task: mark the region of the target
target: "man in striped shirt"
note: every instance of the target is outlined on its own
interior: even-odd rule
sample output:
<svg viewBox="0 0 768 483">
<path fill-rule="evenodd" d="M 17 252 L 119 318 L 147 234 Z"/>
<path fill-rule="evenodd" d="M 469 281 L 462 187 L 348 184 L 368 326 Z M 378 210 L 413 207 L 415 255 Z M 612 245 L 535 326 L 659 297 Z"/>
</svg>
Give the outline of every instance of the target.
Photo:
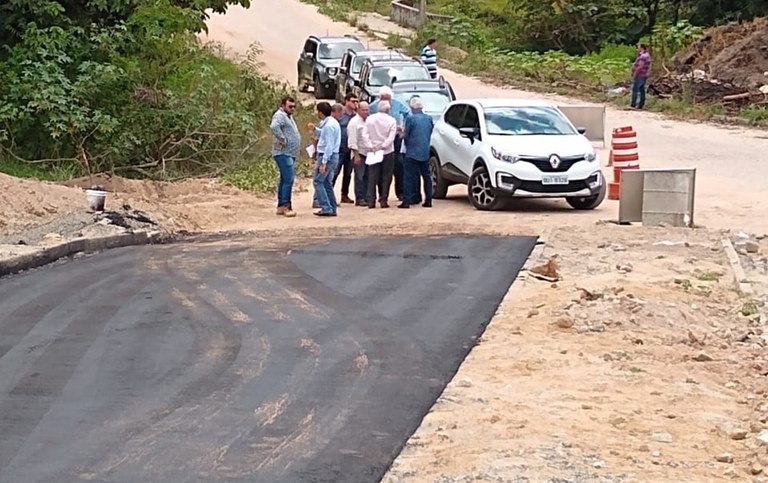
<svg viewBox="0 0 768 483">
<path fill-rule="evenodd" d="M 427 43 L 422 49 L 420 53 L 420 57 L 422 61 L 427 67 L 433 79 L 437 78 L 437 54 L 436 50 L 437 40 L 433 38 L 430 38 Z"/>
</svg>

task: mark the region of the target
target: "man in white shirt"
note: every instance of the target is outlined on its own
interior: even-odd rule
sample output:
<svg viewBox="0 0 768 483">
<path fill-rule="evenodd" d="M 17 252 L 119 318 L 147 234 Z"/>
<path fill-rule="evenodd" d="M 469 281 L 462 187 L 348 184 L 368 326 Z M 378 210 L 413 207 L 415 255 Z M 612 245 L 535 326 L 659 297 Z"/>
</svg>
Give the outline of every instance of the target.
<svg viewBox="0 0 768 483">
<path fill-rule="evenodd" d="M 391 106 L 388 101 L 380 101 L 377 112 L 369 116 L 365 122 L 366 129 L 363 131 L 366 138 L 365 143 L 369 153 L 368 160 L 374 153 L 383 152 L 383 161 L 368 166 L 369 173 L 367 198 L 368 208 L 375 208 L 377 186 L 379 191 L 379 201 L 381 208 L 388 208 L 388 197 L 393 176 L 395 151 L 394 144 L 397 131 L 397 122 L 389 113 Z"/>
<path fill-rule="evenodd" d="M 352 157 L 354 172 L 354 186 L 355 202 L 356 206 L 368 206 L 367 194 L 368 172 L 368 167 L 365 162 L 368 151 L 364 141 L 367 135 L 364 131 L 366 127 L 365 123 L 369 115 L 369 104 L 366 102 L 359 102 L 357 109 L 357 115 L 350 120 L 347 129 L 348 148 Z"/>
</svg>

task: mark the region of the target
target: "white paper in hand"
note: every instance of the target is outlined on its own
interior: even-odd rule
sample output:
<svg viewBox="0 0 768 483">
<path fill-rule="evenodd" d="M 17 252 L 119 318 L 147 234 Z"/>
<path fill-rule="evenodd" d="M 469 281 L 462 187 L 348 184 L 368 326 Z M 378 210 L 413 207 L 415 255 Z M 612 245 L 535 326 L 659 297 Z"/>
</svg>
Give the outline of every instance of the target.
<svg viewBox="0 0 768 483">
<path fill-rule="evenodd" d="M 383 162 L 384 153 L 383 150 L 379 150 L 374 152 L 367 155 L 365 163 L 370 166 L 371 165 L 379 164 L 379 163 Z"/>
<path fill-rule="evenodd" d="M 308 155 L 310 158 L 315 154 L 316 150 L 314 144 L 312 144 L 306 147 L 306 151 Z"/>
</svg>

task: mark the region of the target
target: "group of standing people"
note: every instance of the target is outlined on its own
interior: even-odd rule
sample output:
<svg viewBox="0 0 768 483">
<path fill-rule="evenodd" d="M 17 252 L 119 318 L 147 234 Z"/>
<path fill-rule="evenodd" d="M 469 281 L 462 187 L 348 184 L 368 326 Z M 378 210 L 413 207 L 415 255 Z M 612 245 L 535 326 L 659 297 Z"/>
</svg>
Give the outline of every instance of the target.
<svg viewBox="0 0 768 483">
<path fill-rule="evenodd" d="M 429 168 L 429 150 L 433 119 L 424 113 L 421 97 L 413 96 L 408 105 L 393 97 L 392 89 L 386 86 L 381 89 L 379 99 L 371 103 L 361 102 L 353 95 L 346 95 L 343 104 L 318 103 L 316 107 L 319 122 L 308 126 L 312 134 L 312 144 L 307 150 L 314 162 L 313 177 L 314 192 L 313 207 L 317 216 L 337 216 L 338 203 L 333 188 L 341 175 L 341 202 L 374 209 L 378 200 L 380 208 L 388 208 L 391 185 L 394 177 L 395 193 L 400 202 L 397 208 L 409 208 L 413 204 L 421 203 L 425 207 L 432 207 L 432 184 Z M 292 206 L 291 195 L 294 179 L 294 166 L 299 155 L 301 136 L 293 115 L 297 102 L 288 96 L 282 99 L 280 108 L 274 113 L 271 124 L 273 139 L 272 153 L 280 173 L 277 191 L 277 214 L 289 217 L 297 216 Z M 354 179 L 354 200 L 349 197 L 349 188 Z M 424 197 L 422 202 L 421 180 L 423 180 Z"/>
</svg>

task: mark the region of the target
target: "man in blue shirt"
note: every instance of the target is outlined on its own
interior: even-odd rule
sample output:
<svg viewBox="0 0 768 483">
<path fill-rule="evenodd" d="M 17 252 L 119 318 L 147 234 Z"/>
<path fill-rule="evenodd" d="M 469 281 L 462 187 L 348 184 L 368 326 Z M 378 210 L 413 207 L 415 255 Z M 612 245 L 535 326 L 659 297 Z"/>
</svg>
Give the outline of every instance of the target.
<svg viewBox="0 0 768 483">
<path fill-rule="evenodd" d="M 420 187 L 419 178 L 423 179 L 424 183 L 425 197 L 422 207 L 432 207 L 432 181 L 429 168 L 430 148 L 430 140 L 434 124 L 431 117 L 423 112 L 423 102 L 420 97 L 414 96 L 410 102 L 412 114 L 406 118 L 403 135 L 406 148 L 404 164 L 404 193 L 402 202 L 397 208 L 409 208 L 411 203 L 417 203 Z"/>
<path fill-rule="evenodd" d="M 316 161 L 313 176 L 313 183 L 315 191 L 315 197 L 320 208 L 318 212 L 313 213 L 318 216 L 337 216 L 337 204 L 333 189 L 333 177 L 338 166 L 341 140 L 341 129 L 339 123 L 332 115 L 332 106 L 327 102 L 319 102 L 317 106 L 318 116 L 321 120 L 316 129 L 319 133 L 316 151 Z"/>
<path fill-rule="evenodd" d="M 410 109 L 405 103 L 393 97 L 393 90 L 388 86 L 383 86 L 379 92 L 379 99 L 370 104 L 370 114 L 376 114 L 380 101 L 388 101 L 390 104 L 390 115 L 397 121 L 398 131 L 395 141 L 395 154 L 394 169 L 395 193 L 398 199 L 402 201 L 403 193 L 403 162 L 401 153 L 402 141 L 402 132 L 405 120 L 410 114 Z"/>
<path fill-rule="evenodd" d="M 277 164 L 280 173 L 277 192 L 277 207 L 276 214 L 288 217 L 295 217 L 296 213 L 292 208 L 291 196 L 294 179 L 294 165 L 298 157 L 301 140 L 298 128 L 293 116 L 296 105 L 295 101 L 291 96 L 286 96 L 282 99 L 280 108 L 273 115 L 270 126 L 273 136 L 272 154 Z"/>
</svg>

